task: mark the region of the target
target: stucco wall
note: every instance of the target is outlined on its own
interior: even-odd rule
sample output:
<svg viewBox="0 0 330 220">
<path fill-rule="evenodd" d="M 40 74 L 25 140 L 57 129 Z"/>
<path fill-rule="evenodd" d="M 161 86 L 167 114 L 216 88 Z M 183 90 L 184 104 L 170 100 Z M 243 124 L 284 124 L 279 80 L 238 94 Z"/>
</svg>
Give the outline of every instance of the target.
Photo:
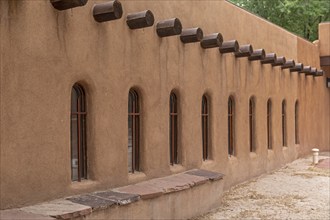
<svg viewBox="0 0 330 220">
<path fill-rule="evenodd" d="M 327 57 L 326 59 L 330 60 L 330 42 L 329 40 L 330 36 L 330 22 L 319 23 L 319 40 L 318 44 L 321 58 L 322 57 Z M 326 88 L 325 97 L 325 109 L 327 112 L 328 117 L 329 115 L 330 115 L 330 95 L 329 88 Z M 320 67 L 324 70 L 325 77 L 324 78 L 324 82 L 322 83 L 326 84 L 326 77 L 330 77 L 330 64 L 324 65 L 324 64 Z M 328 150 L 330 147 L 330 118 L 329 116 L 328 118 L 328 128 L 326 129 L 328 132 Z"/>
<path fill-rule="evenodd" d="M 236 60 L 233 54 L 220 55 L 218 49 L 203 50 L 199 44 L 182 44 L 178 37 L 160 38 L 156 35 L 155 26 L 139 30 L 129 30 L 124 19 L 127 13 L 149 9 L 155 14 L 155 21 L 175 17 L 180 18 L 184 28 L 200 26 L 206 34 L 221 31 L 225 40 L 236 39 L 242 44 L 251 43 L 255 49 L 260 48 L 304 62 L 319 68 L 317 47 L 270 23 L 224 1 L 121 1 L 125 12 L 122 19 L 101 24 L 94 21 L 91 8 L 97 1 L 89 0 L 86 6 L 59 12 L 47 1 L 0 1 L 1 33 L 1 209 L 25 205 L 73 194 L 115 187 L 155 177 L 163 176 L 197 167 L 219 171 L 225 174 L 225 188 L 278 167 L 296 158 L 299 153 L 305 154 L 316 145 L 323 149 L 329 146 L 329 111 L 325 111 L 329 92 L 324 87 L 324 78 L 307 77 L 256 62 L 250 62 L 245 58 Z M 70 177 L 70 109 L 71 87 L 76 82 L 82 84 L 86 90 L 88 132 L 87 139 L 89 180 L 72 184 Z M 143 173 L 127 174 L 127 108 L 128 90 L 133 87 L 137 90 L 141 99 L 141 160 Z M 174 88 L 177 92 L 179 103 L 179 143 L 182 165 L 171 167 L 169 163 L 168 112 L 169 94 Z M 202 163 L 202 147 L 200 117 L 201 98 L 205 92 L 211 99 L 211 151 L 212 159 Z M 236 104 L 235 145 L 237 157 L 227 158 L 227 101 L 229 95 L 234 95 Z M 253 94 L 256 99 L 256 153 L 249 153 L 248 126 L 248 102 Z M 273 103 L 273 151 L 267 150 L 266 121 L 266 104 L 269 97 Z M 287 102 L 288 146 L 283 149 L 281 139 L 281 103 L 284 98 Z M 294 145 L 294 103 L 298 98 L 301 108 L 299 121 L 300 129 L 300 145 Z"/>
<path fill-rule="evenodd" d="M 319 47 L 320 52 L 320 56 L 329 56 L 330 54 L 330 41 L 329 43 L 330 35 L 330 22 L 319 23 L 319 37 L 320 43 Z"/>
</svg>

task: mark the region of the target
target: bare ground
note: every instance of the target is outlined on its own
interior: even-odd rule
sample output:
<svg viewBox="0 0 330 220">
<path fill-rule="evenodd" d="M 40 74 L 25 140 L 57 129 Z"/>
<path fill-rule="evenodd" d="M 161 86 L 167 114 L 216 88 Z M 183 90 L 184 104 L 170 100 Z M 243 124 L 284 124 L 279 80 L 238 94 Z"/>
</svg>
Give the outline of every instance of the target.
<svg viewBox="0 0 330 220">
<path fill-rule="evenodd" d="M 326 220 L 330 219 L 330 174 L 329 169 L 323 169 L 313 166 L 311 157 L 299 159 L 272 173 L 263 175 L 255 179 L 245 182 L 234 187 L 223 195 L 221 206 L 217 209 L 193 219 L 198 220 L 221 219 L 297 219 L 301 220 L 305 219 L 322 220 Z M 330 157 L 328 155 L 320 156 L 320 160 Z"/>
</svg>

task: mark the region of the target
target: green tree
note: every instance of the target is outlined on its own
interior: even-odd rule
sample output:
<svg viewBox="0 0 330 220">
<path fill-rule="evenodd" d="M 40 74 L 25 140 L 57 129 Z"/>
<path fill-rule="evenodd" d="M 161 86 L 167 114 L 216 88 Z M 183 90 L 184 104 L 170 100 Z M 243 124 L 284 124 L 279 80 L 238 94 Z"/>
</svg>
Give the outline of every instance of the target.
<svg viewBox="0 0 330 220">
<path fill-rule="evenodd" d="M 231 2 L 245 9 L 270 21 L 308 40 L 313 41 L 318 38 L 318 24 L 321 22 L 330 20 L 330 0 L 228 0 Z"/>
</svg>

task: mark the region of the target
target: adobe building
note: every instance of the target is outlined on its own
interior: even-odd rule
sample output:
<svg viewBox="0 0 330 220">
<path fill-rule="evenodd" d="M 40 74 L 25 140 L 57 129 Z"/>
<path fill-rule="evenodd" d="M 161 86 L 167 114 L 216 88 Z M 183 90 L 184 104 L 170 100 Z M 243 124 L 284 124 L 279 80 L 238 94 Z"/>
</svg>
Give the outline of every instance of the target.
<svg viewBox="0 0 330 220">
<path fill-rule="evenodd" d="M 280 167 L 311 152 L 312 147 L 329 151 L 330 141 L 330 90 L 327 86 L 327 79 L 330 75 L 330 23 L 319 24 L 319 42 L 311 43 L 226 1 L 157 1 L 57 0 L 35 1 L 23 0 L 19 1 L 1 0 L 0 4 L 1 28 L 0 46 L 1 156 L 0 210 L 23 207 L 66 197 L 121 187 L 198 169 L 224 174 L 223 180 L 210 182 L 199 187 L 153 199 L 137 201 L 134 205 L 116 209 L 113 216 L 110 211 L 104 216 L 118 218 L 134 212 L 129 217 L 151 217 L 186 218 L 206 211 L 219 204 L 222 192 L 237 184 Z"/>
</svg>

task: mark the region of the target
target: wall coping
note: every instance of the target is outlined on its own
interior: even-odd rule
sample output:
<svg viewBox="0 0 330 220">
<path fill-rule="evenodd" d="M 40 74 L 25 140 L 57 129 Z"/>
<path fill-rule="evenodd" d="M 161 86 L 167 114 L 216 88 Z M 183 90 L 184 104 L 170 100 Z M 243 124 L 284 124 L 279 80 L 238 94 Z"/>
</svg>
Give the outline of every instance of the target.
<svg viewBox="0 0 330 220">
<path fill-rule="evenodd" d="M 124 206 L 142 200 L 157 198 L 166 194 L 179 192 L 185 190 L 210 182 L 218 181 L 223 179 L 224 175 L 220 173 L 201 169 L 194 169 L 188 171 L 160 178 L 153 179 L 117 188 L 104 191 L 100 191 L 68 197 L 30 206 L 24 207 L 19 209 L 5 210 L 0 211 L 0 216 L 9 219 L 14 219 L 18 216 L 16 219 L 21 219 L 33 215 L 40 218 L 45 217 L 48 219 L 69 219 L 88 215 L 95 211 L 107 209 L 116 206 Z M 19 215 L 15 215 L 15 213 L 19 213 Z"/>
</svg>

